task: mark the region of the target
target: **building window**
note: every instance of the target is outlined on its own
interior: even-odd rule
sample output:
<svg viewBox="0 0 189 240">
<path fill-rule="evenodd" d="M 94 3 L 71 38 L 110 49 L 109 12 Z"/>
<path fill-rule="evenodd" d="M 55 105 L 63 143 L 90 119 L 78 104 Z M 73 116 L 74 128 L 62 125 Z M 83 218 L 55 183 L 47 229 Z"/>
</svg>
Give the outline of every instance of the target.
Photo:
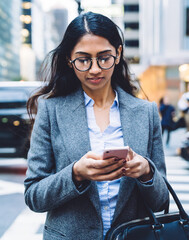
<svg viewBox="0 0 189 240">
<path fill-rule="evenodd" d="M 138 30 L 139 28 L 139 23 L 137 22 L 126 22 L 128 23 L 124 23 L 124 26 L 125 30 Z"/>
<path fill-rule="evenodd" d="M 139 12 L 139 5 L 137 4 L 126 4 L 128 5 L 124 5 L 124 12 Z"/>
<path fill-rule="evenodd" d="M 131 64 L 139 64 L 140 63 L 140 59 L 137 55 L 136 57 L 127 57 L 128 62 Z"/>
<path fill-rule="evenodd" d="M 126 40 L 125 42 L 125 46 L 128 47 L 137 47 L 138 49 L 139 45 L 139 40 Z"/>
<path fill-rule="evenodd" d="M 23 2 L 22 4 L 22 8 L 25 9 L 31 9 L 31 2 Z"/>
<path fill-rule="evenodd" d="M 189 7 L 187 7 L 186 10 L 186 36 L 189 36 Z"/>
</svg>

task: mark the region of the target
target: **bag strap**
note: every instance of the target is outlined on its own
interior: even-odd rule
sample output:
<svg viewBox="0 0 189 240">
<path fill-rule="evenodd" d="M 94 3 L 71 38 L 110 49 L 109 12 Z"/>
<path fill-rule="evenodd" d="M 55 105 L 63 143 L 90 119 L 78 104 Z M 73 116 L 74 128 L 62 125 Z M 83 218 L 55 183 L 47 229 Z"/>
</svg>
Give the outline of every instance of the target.
<svg viewBox="0 0 189 240">
<path fill-rule="evenodd" d="M 172 196 L 179 210 L 181 216 L 183 220 L 185 220 L 189 221 L 189 216 L 184 209 L 178 197 L 172 187 L 168 181 L 165 177 L 163 177 L 168 189 Z"/>
<path fill-rule="evenodd" d="M 181 221 L 184 223 L 185 222 L 189 223 L 189 217 L 185 210 L 184 209 L 182 205 L 175 192 L 165 177 L 163 177 L 164 180 L 170 193 L 172 196 L 179 210 L 180 215 L 181 217 Z M 153 228 L 159 229 L 157 228 L 161 227 L 161 225 L 158 221 L 155 215 L 151 209 L 148 205 L 144 198 L 143 197 L 144 203 L 144 204 L 149 214 L 149 217 L 153 226 L 155 227 Z"/>
</svg>

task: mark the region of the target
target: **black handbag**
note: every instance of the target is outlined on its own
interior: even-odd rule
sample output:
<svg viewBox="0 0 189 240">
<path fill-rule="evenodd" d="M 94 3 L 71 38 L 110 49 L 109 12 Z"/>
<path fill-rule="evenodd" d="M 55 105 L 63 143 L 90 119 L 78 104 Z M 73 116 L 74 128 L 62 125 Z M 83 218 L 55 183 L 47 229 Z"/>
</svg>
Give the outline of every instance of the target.
<svg viewBox="0 0 189 240">
<path fill-rule="evenodd" d="M 176 194 L 166 179 L 164 179 L 169 191 L 171 194 L 179 210 L 179 213 L 167 213 L 169 212 L 163 214 L 155 215 L 149 207 L 145 204 L 147 209 L 149 213 L 149 217 L 143 219 L 139 219 L 124 223 L 114 228 L 110 229 L 106 235 L 105 240 L 189 240 L 189 217 L 183 208 L 183 207 Z"/>
</svg>

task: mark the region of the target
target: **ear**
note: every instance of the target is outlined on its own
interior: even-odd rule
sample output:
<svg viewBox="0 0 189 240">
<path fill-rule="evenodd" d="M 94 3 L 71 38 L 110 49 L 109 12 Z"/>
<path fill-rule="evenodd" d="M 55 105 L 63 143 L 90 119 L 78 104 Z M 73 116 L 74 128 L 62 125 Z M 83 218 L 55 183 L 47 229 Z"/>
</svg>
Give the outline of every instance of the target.
<svg viewBox="0 0 189 240">
<path fill-rule="evenodd" d="M 115 64 L 119 64 L 120 59 L 122 51 L 122 45 L 120 45 L 117 50 L 117 58 L 115 62 Z"/>
<path fill-rule="evenodd" d="M 72 68 L 72 65 L 69 58 L 67 57 L 66 59 L 69 67 Z"/>
</svg>

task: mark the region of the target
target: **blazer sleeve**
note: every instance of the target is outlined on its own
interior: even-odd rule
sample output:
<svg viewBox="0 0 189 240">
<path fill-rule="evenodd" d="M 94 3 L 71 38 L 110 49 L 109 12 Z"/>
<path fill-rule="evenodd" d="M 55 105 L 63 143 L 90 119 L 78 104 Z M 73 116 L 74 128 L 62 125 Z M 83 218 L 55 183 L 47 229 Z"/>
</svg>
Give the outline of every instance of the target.
<svg viewBox="0 0 189 240">
<path fill-rule="evenodd" d="M 165 160 L 162 141 L 161 125 L 160 122 L 159 115 L 156 103 L 155 104 L 154 102 L 150 104 L 151 108 L 150 113 L 151 135 L 149 139 L 150 143 L 149 144 L 149 158 L 147 158 L 154 172 L 153 179 L 153 183 L 148 185 L 143 184 L 139 181 L 137 181 L 140 191 L 147 202 L 153 211 L 160 211 L 166 208 L 169 202 L 169 193 L 166 185 L 163 178 L 164 177 L 166 176 L 166 171 Z"/>
<path fill-rule="evenodd" d="M 90 184 L 85 188 L 81 192 L 77 189 L 72 179 L 72 168 L 74 163 L 70 164 L 59 172 L 55 173 L 55 161 L 52 148 L 51 141 L 51 130 L 48 110 L 46 104 L 46 100 L 42 99 L 39 101 L 38 112 L 35 121 L 33 130 L 32 132 L 30 149 L 28 155 L 28 168 L 26 174 L 26 178 L 24 182 L 25 188 L 25 203 L 29 206 L 31 210 L 38 212 L 43 212 L 51 210 L 56 208 L 61 205 L 66 203 L 72 199 L 77 197 L 85 192 L 89 188 Z"/>
</svg>

